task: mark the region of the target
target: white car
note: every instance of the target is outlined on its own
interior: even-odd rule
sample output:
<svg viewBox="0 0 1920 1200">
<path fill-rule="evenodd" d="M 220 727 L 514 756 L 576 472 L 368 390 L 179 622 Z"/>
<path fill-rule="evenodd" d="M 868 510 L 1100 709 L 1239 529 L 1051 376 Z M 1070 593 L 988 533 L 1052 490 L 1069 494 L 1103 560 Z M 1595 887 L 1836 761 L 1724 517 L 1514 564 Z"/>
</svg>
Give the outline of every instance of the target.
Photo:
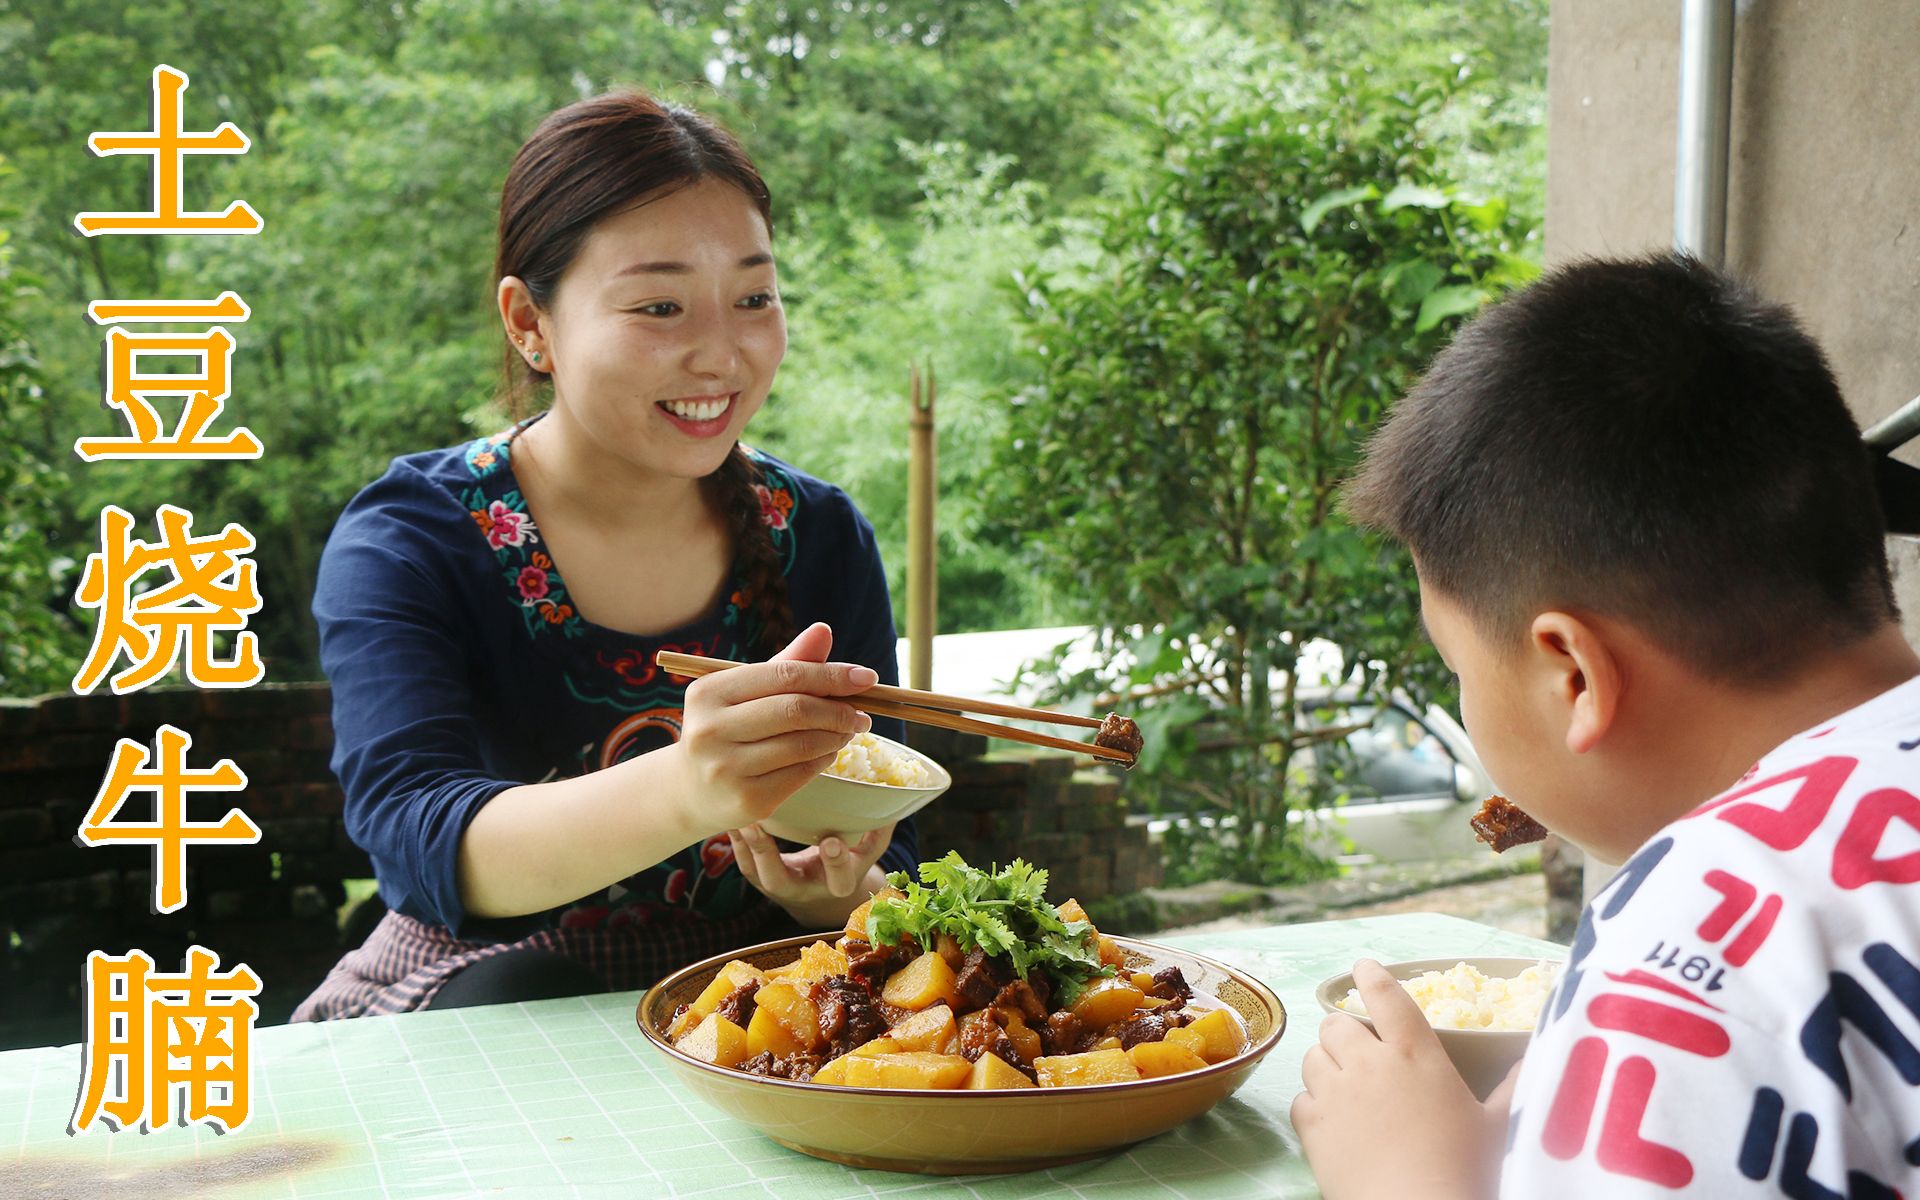
<svg viewBox="0 0 1920 1200">
<path fill-rule="evenodd" d="M 1308 752 L 1302 774 L 1325 791 L 1344 794 L 1339 801 L 1299 816 L 1310 825 L 1312 844 L 1322 854 L 1390 862 L 1461 856 L 1486 849 L 1473 836 L 1468 819 L 1494 789 L 1462 726 L 1439 706 L 1421 706 L 1398 690 L 1384 699 L 1363 702 L 1350 692 L 1310 698 L 1310 728 L 1352 728 L 1332 746 Z"/>
</svg>

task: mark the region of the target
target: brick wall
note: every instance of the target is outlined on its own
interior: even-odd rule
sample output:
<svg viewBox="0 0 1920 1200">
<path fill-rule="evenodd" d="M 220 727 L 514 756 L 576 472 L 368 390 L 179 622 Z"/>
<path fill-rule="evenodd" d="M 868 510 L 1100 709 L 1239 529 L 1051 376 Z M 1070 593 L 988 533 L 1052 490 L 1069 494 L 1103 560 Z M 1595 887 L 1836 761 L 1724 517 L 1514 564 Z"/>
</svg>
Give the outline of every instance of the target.
<svg viewBox="0 0 1920 1200">
<path fill-rule="evenodd" d="M 1003 864 L 1016 856 L 1049 870 L 1048 896 L 1060 901 L 1072 895 L 1085 902 L 1159 885 L 1163 867 L 1144 823 L 1128 823 L 1121 775 L 1110 767 L 1078 766 L 1091 760 L 1062 752 L 1028 749 L 1016 743 L 989 744 L 984 738 L 910 725 L 908 742 L 949 768 L 955 786 L 917 817 L 923 857 L 932 858 L 954 848 L 975 865 Z"/>
<path fill-rule="evenodd" d="M 163 970 L 178 971 L 186 947 L 196 942 L 219 952 L 223 964 L 244 961 L 263 978 L 262 1021 L 283 1020 L 340 955 L 336 911 L 346 898 L 342 880 L 371 876 L 370 861 L 346 837 L 341 819 L 342 797 L 327 767 L 331 743 L 328 691 L 324 685 L 266 685 L 238 691 L 151 688 L 127 696 L 53 696 L 34 701 L 0 701 L 0 999 L 0 1044 L 78 1039 L 86 952 L 146 950 Z M 262 827 L 262 841 L 252 846 L 190 846 L 187 851 L 187 907 L 169 915 L 153 913 L 152 850 L 134 846 L 83 847 L 73 840 L 121 737 L 149 744 L 162 723 L 175 725 L 193 738 L 186 765 L 203 770 L 228 757 L 249 777 L 245 792 L 190 795 L 188 819 L 214 822 L 237 806 Z M 122 808 L 119 820 L 153 820 L 151 794 L 135 793 Z"/>
<path fill-rule="evenodd" d="M 262 977 L 262 1023 L 283 1021 L 343 952 L 338 911 L 346 897 L 345 880 L 371 877 L 371 862 L 348 840 L 342 822 L 342 796 L 327 766 L 331 746 L 330 697 L 325 684 L 290 684 L 226 691 L 151 688 L 124 697 L 68 695 L 0 702 L 0 1048 L 80 1038 L 82 982 L 86 953 L 146 950 L 163 970 L 178 971 L 186 947 L 195 941 L 220 953 L 222 963 L 246 962 Z M 1052 871 L 1050 895 L 1091 900 L 1159 882 L 1159 866 L 1142 825 L 1127 825 L 1118 776 L 1058 752 L 989 751 L 984 739 L 914 726 L 909 741 L 951 769 L 956 785 L 919 816 L 923 857 L 955 849 L 980 864 L 1021 856 Z M 245 792 L 193 795 L 187 807 L 191 821 L 215 821 L 237 806 L 263 829 L 257 846 L 189 846 L 187 907 L 164 917 L 152 912 L 151 850 L 132 846 L 82 847 L 73 839 L 121 737 L 149 744 L 160 724 L 173 724 L 193 738 L 186 765 L 203 770 L 228 757 L 249 777 Z M 131 797 L 118 819 L 152 820 L 150 795 Z"/>
</svg>

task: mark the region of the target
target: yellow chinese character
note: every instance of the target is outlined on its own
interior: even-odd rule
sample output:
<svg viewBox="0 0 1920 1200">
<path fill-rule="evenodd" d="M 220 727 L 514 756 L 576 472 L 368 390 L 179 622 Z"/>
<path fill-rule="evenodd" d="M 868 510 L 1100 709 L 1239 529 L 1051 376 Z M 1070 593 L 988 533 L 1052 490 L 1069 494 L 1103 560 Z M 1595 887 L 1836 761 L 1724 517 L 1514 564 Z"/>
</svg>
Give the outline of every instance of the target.
<svg viewBox="0 0 1920 1200">
<path fill-rule="evenodd" d="M 189 949 L 185 971 L 178 975 L 153 975 L 154 960 L 141 950 L 118 958 L 96 951 L 88 955 L 87 1038 L 83 1086 L 69 1132 L 86 1133 L 103 1118 L 112 1130 L 150 1131 L 173 1121 L 176 1093 L 184 1093 L 180 1115 L 183 1124 L 205 1123 L 224 1133 L 240 1130 L 250 1117 L 250 1036 L 259 1008 L 250 997 L 260 992 L 260 979 L 242 963 L 225 975 L 216 974 L 218 955 L 196 944 Z"/>
<path fill-rule="evenodd" d="M 190 843 L 258 843 L 262 830 L 239 809 L 233 809 L 218 823 L 186 821 L 186 799 L 189 792 L 242 791 L 248 783 L 245 774 L 229 759 L 221 759 L 212 769 L 188 769 L 184 760 L 192 738 L 174 726 L 162 724 L 156 734 L 155 769 L 146 772 L 148 749 L 131 739 L 119 739 L 106 776 L 80 827 L 77 838 L 88 847 L 117 842 L 152 846 L 154 853 L 155 912 L 172 913 L 185 905 L 185 848 Z M 155 794 L 153 823 L 113 823 L 113 819 L 131 791 L 148 791 Z"/>
<path fill-rule="evenodd" d="M 221 438 L 203 436 L 230 393 L 231 358 L 236 341 L 218 324 L 201 334 L 133 333 L 117 328 L 107 331 L 104 404 L 123 413 L 132 436 L 77 439 L 74 449 L 85 462 L 111 458 L 181 459 L 261 457 L 261 444 L 244 426 Z M 251 310 L 229 290 L 213 302 L 145 301 L 93 302 L 88 314 L 96 323 L 246 321 Z M 180 374 L 141 374 L 137 364 L 141 355 L 198 356 L 203 366 L 196 372 Z M 151 401 L 154 396 L 187 397 L 172 436 L 165 435 L 163 420 Z"/>
<path fill-rule="evenodd" d="M 88 212 L 77 215 L 75 225 L 83 235 L 114 234 L 257 234 L 264 226 L 259 214 L 243 201 L 235 201 L 222 213 L 184 211 L 183 156 L 187 154 L 244 154 L 251 141 L 228 121 L 211 133 L 182 131 L 181 93 L 189 86 L 188 75 L 162 63 L 153 72 L 155 128 L 149 131 L 92 133 L 87 143 L 95 155 L 142 154 L 154 156 L 153 197 L 154 211 L 144 213 Z"/>
<path fill-rule="evenodd" d="M 152 544 L 128 538 L 134 521 L 127 511 L 110 504 L 101 510 L 101 550 L 89 556 L 74 603 L 100 611 L 91 652 L 72 682 L 75 692 L 89 693 L 109 670 L 124 646 L 132 665 L 113 677 L 110 688 L 116 695 L 135 690 L 165 675 L 180 657 L 183 637 L 189 644 L 185 674 L 194 685 L 205 688 L 242 688 L 260 682 L 265 673 L 253 632 L 236 632 L 232 658 L 220 663 L 213 658 L 215 630 L 245 630 L 246 616 L 261 608 L 253 560 L 235 558 L 254 549 L 254 540 L 244 528 L 230 522 L 220 534 L 190 538 L 191 512 L 164 504 L 155 513 L 161 540 Z M 163 568 L 173 579 L 135 596 L 133 587 L 146 572 Z"/>
</svg>

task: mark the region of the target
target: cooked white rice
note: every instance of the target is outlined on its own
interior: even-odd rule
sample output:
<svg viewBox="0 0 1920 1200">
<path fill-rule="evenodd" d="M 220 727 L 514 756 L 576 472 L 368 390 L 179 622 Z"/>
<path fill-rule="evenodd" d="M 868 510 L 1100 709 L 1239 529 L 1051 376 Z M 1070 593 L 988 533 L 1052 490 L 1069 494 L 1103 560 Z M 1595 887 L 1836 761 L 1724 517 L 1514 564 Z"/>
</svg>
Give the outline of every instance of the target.
<svg viewBox="0 0 1920 1200">
<path fill-rule="evenodd" d="M 1446 971 L 1428 971 L 1401 982 L 1434 1028 L 1531 1031 L 1558 975 L 1559 963 L 1539 963 L 1510 978 L 1490 978 L 1463 961 Z M 1365 1016 L 1365 1008 L 1358 989 L 1351 989 L 1338 1007 Z"/>
<path fill-rule="evenodd" d="M 834 762 L 824 773 L 857 781 L 905 787 L 925 787 L 932 783 L 932 774 L 918 758 L 894 747 L 869 731 L 857 735 L 838 752 Z"/>
</svg>

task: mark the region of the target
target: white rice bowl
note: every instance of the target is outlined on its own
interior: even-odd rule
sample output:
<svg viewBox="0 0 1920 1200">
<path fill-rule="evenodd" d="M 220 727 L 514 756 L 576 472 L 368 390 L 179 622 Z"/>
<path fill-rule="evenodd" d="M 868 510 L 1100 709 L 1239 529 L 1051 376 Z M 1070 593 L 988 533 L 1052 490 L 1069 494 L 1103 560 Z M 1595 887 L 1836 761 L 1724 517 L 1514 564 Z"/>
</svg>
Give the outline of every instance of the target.
<svg viewBox="0 0 1920 1200">
<path fill-rule="evenodd" d="M 1510 978 L 1491 978 L 1464 961 L 1444 971 L 1428 971 L 1400 982 L 1436 1029 L 1531 1031 L 1559 975 L 1559 963 L 1539 963 Z M 1337 1003 L 1342 1010 L 1365 1016 L 1367 1011 L 1356 987 Z"/>
</svg>

